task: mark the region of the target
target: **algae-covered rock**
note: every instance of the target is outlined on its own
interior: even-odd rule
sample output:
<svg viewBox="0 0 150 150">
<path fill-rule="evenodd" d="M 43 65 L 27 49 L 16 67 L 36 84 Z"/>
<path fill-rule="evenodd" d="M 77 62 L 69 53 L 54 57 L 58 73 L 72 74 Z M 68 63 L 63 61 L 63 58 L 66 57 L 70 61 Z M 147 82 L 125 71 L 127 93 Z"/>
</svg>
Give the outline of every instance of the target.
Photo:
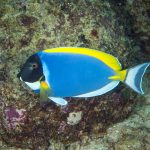
<svg viewBox="0 0 150 150">
<path fill-rule="evenodd" d="M 149 149 L 149 132 L 150 128 L 149 124 L 150 108 L 149 92 L 150 88 L 149 76 L 149 72 L 144 76 L 143 85 L 146 96 L 139 96 L 126 86 L 121 84 L 111 92 L 107 94 L 98 97 L 85 99 L 67 98 L 68 104 L 64 109 L 51 102 L 44 108 L 40 107 L 39 96 L 34 93 L 23 83 L 16 78 L 19 69 L 30 55 L 44 49 L 63 46 L 86 47 L 103 51 L 111 54 L 117 57 L 124 68 L 129 68 L 133 66 L 150 60 L 149 39 L 150 26 L 149 25 L 149 8 L 150 4 L 148 0 L 122 0 L 105 0 L 87 0 L 79 1 L 57 0 L 53 1 L 31 0 L 1 0 L 0 9 L 0 149 L 20 149 L 51 149 L 53 150 L 60 149 L 105 150 L 111 149 L 122 150 L 134 150 Z M 69 115 L 74 116 L 74 113 L 80 113 L 73 119 L 71 116 L 71 125 L 67 123 Z"/>
</svg>

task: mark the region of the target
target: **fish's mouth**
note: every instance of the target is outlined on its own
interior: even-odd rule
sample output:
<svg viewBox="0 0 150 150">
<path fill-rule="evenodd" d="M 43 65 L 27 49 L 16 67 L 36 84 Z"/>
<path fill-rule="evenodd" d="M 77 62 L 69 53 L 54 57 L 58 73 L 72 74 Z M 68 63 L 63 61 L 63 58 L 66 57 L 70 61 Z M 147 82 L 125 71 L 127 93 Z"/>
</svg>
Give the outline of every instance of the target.
<svg viewBox="0 0 150 150">
<path fill-rule="evenodd" d="M 20 76 L 20 80 L 23 81 L 21 77 Z"/>
<path fill-rule="evenodd" d="M 17 75 L 17 79 L 18 78 L 22 81 L 23 81 L 21 77 L 21 73 L 18 73 Z"/>
</svg>

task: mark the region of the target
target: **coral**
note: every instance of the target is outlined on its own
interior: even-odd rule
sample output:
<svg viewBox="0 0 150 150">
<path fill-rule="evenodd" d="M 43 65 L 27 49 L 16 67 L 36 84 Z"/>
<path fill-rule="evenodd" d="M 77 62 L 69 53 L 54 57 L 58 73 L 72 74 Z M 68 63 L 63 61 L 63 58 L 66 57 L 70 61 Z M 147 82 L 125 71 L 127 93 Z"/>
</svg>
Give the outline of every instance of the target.
<svg viewBox="0 0 150 150">
<path fill-rule="evenodd" d="M 121 84 L 111 92 L 107 94 L 98 97 L 85 99 L 71 98 L 67 98 L 68 102 L 68 106 L 64 108 L 58 107 L 51 101 L 45 108 L 41 108 L 39 101 L 39 96 L 34 93 L 23 83 L 18 80 L 16 76 L 20 67 L 30 55 L 41 50 L 54 47 L 67 46 L 87 47 L 100 50 L 111 54 L 117 57 L 124 68 L 128 68 L 137 64 L 150 60 L 149 49 L 149 1 L 145 0 L 122 0 L 92 1 L 88 0 L 78 1 L 67 1 L 53 0 L 49 1 L 35 0 L 34 2 L 30 0 L 18 0 L 12 1 L 8 0 L 2 1 L 0 7 L 0 142 L 0 149 L 9 149 L 8 147 L 16 149 L 48 149 L 48 147 L 54 150 L 59 149 L 101 149 L 105 150 L 110 149 L 134 149 L 138 150 L 143 149 L 149 149 L 149 107 L 150 103 L 149 99 L 149 89 L 150 85 L 149 78 L 149 72 L 144 76 L 143 85 L 146 96 L 138 96 L 125 85 Z M 70 125 L 67 122 L 67 118 L 74 112 L 82 112 L 82 118 L 78 118 L 76 124 Z"/>
<path fill-rule="evenodd" d="M 58 134 L 61 133 L 63 133 L 65 130 L 67 126 L 67 123 L 64 121 L 63 120 L 60 124 L 59 128 L 58 129 Z"/>
<path fill-rule="evenodd" d="M 14 108 L 16 107 L 6 107 L 4 111 L 5 119 L 4 117 L 5 122 L 5 126 L 8 128 L 15 128 L 20 125 L 24 124 L 26 119 L 26 110 L 24 109 L 19 109 L 21 110 Z"/>
<path fill-rule="evenodd" d="M 107 135 L 105 138 L 110 142 L 114 144 L 115 149 L 121 150 L 124 149 L 143 149 L 144 146 L 146 148 L 144 149 L 149 149 L 149 142 L 146 142 L 147 138 L 148 137 L 150 136 L 149 131 L 150 128 L 149 123 L 149 117 L 150 111 L 149 106 L 144 107 L 146 106 L 141 107 L 142 106 L 138 107 L 137 106 L 138 110 L 134 110 L 134 112 L 129 118 L 129 119 L 123 122 L 117 124 L 107 129 Z"/>
<path fill-rule="evenodd" d="M 67 118 L 67 122 L 69 125 L 73 125 L 78 124 L 82 117 L 82 111 L 78 111 L 80 112 L 73 112 L 69 113 L 69 116 Z"/>
</svg>

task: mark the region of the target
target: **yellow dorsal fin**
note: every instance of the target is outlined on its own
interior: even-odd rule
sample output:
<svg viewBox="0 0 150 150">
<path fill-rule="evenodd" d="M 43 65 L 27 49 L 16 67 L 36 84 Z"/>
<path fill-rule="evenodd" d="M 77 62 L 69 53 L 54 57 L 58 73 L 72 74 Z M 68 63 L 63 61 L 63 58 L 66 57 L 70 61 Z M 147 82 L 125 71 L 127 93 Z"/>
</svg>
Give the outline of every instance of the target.
<svg viewBox="0 0 150 150">
<path fill-rule="evenodd" d="M 125 80 L 127 72 L 127 70 L 123 70 L 121 71 L 117 71 L 115 76 L 113 76 L 109 77 L 109 79 L 114 80 L 118 80 L 123 82 Z"/>
<path fill-rule="evenodd" d="M 111 55 L 100 51 L 86 48 L 76 47 L 62 47 L 58 48 L 48 49 L 44 50 L 44 52 L 51 53 L 70 53 L 81 54 L 97 58 L 98 59 L 103 62 L 108 66 L 114 70 L 117 71 L 121 70 L 121 66 L 118 60 L 118 59 Z"/>
</svg>

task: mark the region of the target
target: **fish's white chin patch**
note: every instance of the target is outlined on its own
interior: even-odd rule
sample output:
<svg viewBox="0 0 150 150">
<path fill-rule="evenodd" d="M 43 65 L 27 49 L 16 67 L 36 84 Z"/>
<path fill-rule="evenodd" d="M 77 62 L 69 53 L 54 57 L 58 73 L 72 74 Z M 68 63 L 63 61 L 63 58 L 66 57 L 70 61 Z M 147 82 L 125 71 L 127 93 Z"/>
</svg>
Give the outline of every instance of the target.
<svg viewBox="0 0 150 150">
<path fill-rule="evenodd" d="M 36 81 L 38 82 L 28 83 L 30 82 L 25 82 L 32 90 L 36 90 L 40 89 L 40 81 Z M 20 80 L 24 82 L 21 77 L 20 76 Z"/>
<path fill-rule="evenodd" d="M 28 83 L 30 82 L 25 82 L 32 90 L 36 90 L 40 89 L 40 81 L 36 81 L 38 82 Z"/>
</svg>

